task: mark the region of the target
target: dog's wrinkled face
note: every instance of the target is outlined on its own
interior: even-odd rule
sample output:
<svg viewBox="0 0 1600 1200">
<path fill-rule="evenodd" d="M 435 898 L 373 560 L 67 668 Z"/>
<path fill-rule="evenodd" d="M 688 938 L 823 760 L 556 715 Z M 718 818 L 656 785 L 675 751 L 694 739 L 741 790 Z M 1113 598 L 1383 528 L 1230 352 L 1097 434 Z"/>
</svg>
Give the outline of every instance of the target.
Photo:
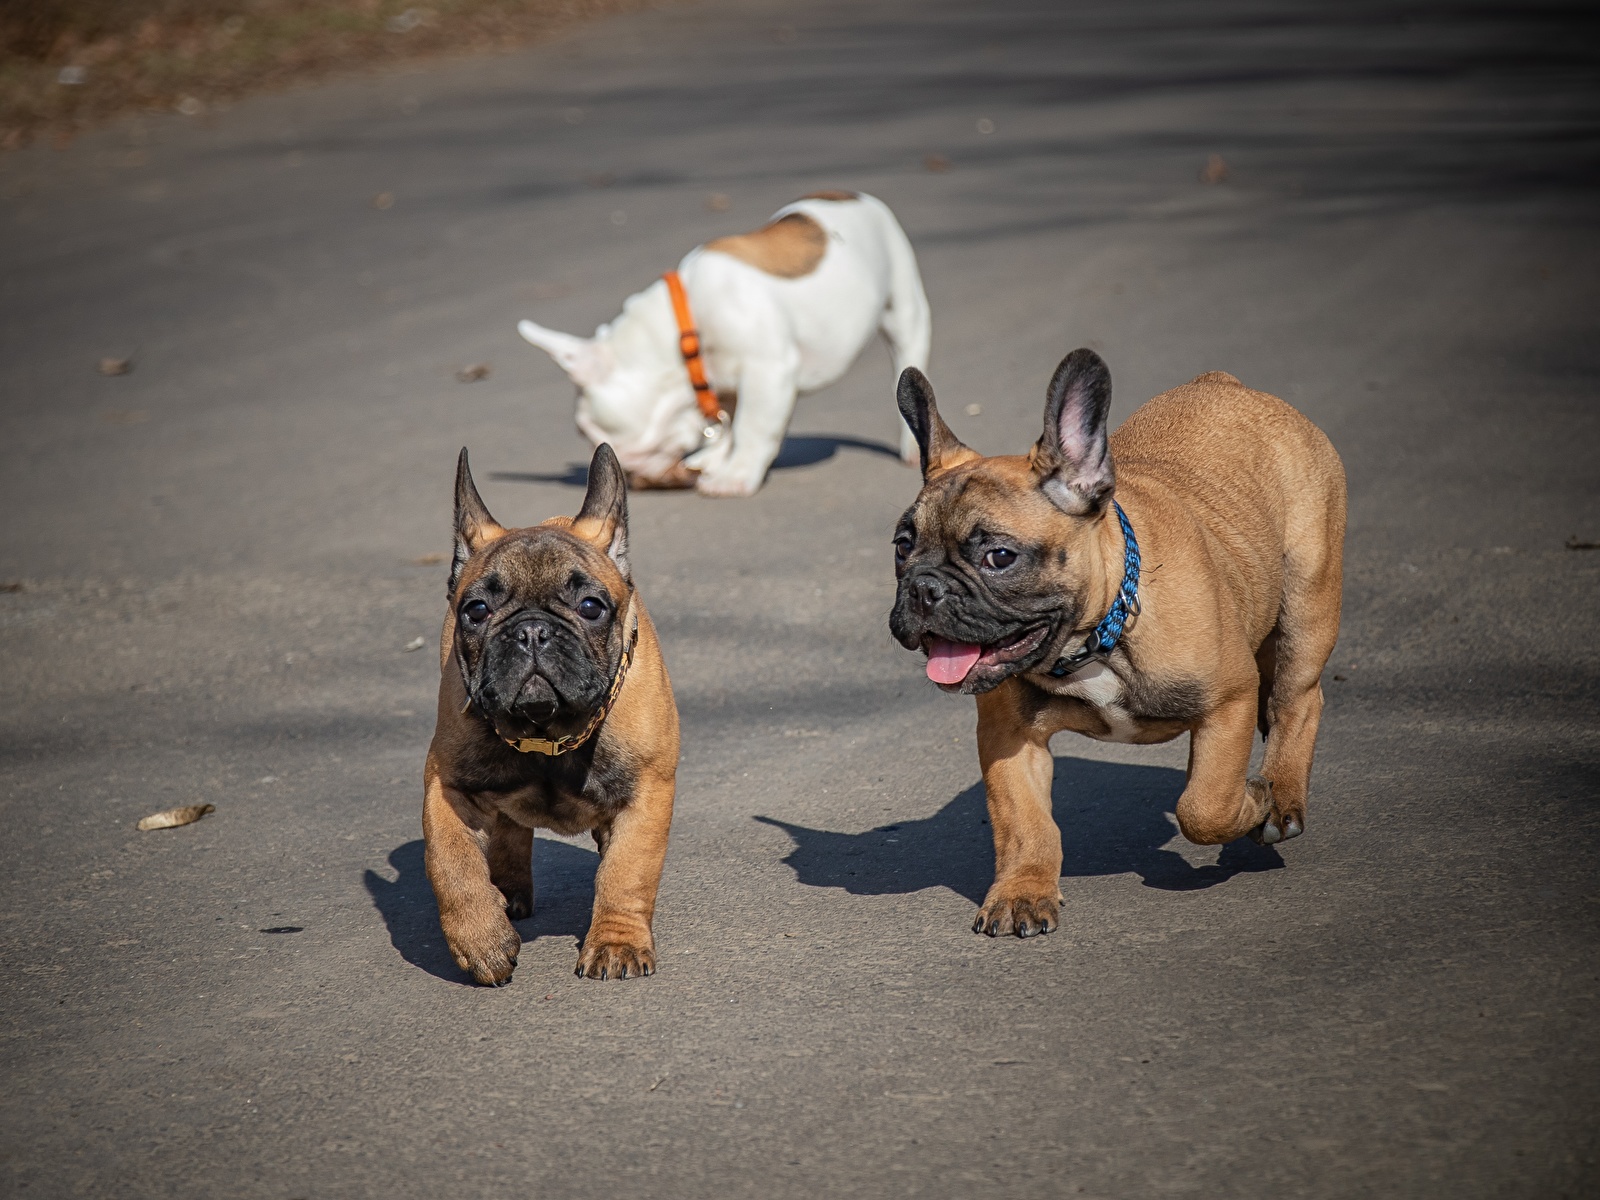
<svg viewBox="0 0 1600 1200">
<path fill-rule="evenodd" d="M 625 487 L 620 466 L 608 446 L 602 445 L 591 462 L 589 492 L 577 519 L 508 531 L 489 516 L 473 486 L 463 453 L 457 492 L 457 549 L 450 587 L 455 619 L 454 656 L 473 706 L 505 737 L 545 737 L 579 728 L 605 703 L 623 652 L 631 590 L 627 573 Z"/>
<path fill-rule="evenodd" d="M 1104 429 L 1111 388 L 1103 363 L 1089 351 L 1077 351 L 1062 363 L 1051 385 L 1044 436 L 1029 455 L 983 458 L 960 442 L 941 421 L 927 380 L 909 368 L 900 381 L 900 406 L 921 447 L 925 486 L 901 519 L 893 539 L 898 589 L 890 620 L 891 632 L 902 645 L 928 654 L 927 675 L 945 690 L 974 694 L 988 691 L 1013 675 L 1044 667 L 1065 651 L 1065 644 L 1084 621 L 1089 596 L 1096 592 L 1104 570 L 1097 534 L 1108 509 L 1114 478 Z"/>
</svg>

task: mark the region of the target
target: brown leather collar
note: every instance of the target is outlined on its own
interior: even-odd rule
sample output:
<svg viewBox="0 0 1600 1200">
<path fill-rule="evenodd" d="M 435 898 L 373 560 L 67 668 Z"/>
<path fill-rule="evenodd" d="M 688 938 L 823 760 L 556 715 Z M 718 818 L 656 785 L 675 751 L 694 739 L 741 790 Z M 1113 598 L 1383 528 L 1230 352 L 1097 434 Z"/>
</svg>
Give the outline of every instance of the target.
<svg viewBox="0 0 1600 1200">
<path fill-rule="evenodd" d="M 621 660 L 606 700 L 580 732 L 555 739 L 529 738 L 501 738 L 508 745 L 522 753 L 536 752 L 549 756 L 559 756 L 586 743 L 606 718 L 619 695 L 629 668 L 638 638 L 638 623 L 635 600 L 630 597 L 628 612 L 628 628 Z"/>
<path fill-rule="evenodd" d="M 695 326 L 686 291 L 678 272 L 674 270 L 666 273 L 663 277 L 668 289 L 679 334 L 679 348 L 701 413 L 707 421 L 716 424 L 724 421 L 725 415 L 705 373 L 700 336 Z"/>
</svg>

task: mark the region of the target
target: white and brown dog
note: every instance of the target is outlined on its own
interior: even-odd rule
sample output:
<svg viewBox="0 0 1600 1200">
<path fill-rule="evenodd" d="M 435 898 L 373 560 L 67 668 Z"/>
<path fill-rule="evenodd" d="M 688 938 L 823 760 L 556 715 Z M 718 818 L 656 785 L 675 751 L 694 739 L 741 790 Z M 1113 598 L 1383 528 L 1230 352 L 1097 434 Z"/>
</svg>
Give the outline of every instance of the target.
<svg viewBox="0 0 1600 1200">
<path fill-rule="evenodd" d="M 779 450 L 799 393 L 826 387 L 841 377 L 877 331 L 889 341 L 897 372 L 927 364 L 931 332 L 930 314 L 912 247 L 887 205 L 867 194 L 824 191 L 787 205 L 758 231 L 713 240 L 691 251 L 674 271 L 626 300 L 621 314 L 586 339 L 521 321 L 520 335 L 550 354 L 579 388 L 576 425 L 594 443 L 610 442 L 635 487 L 691 487 L 710 496 L 748 496 L 758 491 Z M 905 462 L 918 462 L 917 442 L 902 423 L 900 451 Z"/>
</svg>

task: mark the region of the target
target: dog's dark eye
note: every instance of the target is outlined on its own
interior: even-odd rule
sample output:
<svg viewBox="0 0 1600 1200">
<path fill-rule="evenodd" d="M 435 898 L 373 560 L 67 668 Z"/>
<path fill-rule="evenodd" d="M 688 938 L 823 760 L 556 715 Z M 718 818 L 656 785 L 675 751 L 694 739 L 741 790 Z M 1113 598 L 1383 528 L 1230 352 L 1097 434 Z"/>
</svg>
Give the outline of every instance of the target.
<svg viewBox="0 0 1600 1200">
<path fill-rule="evenodd" d="M 893 544 L 896 562 L 903 563 L 909 556 L 913 548 L 913 541 L 909 536 L 901 535 L 894 539 Z"/>
<path fill-rule="evenodd" d="M 579 615 L 590 622 L 599 620 L 607 613 L 606 604 L 592 596 L 581 601 L 577 608 Z"/>
<path fill-rule="evenodd" d="M 994 548 L 984 554 L 982 562 L 984 566 L 996 570 L 1002 570 L 1013 564 L 1017 557 L 1016 552 L 1008 548 Z"/>
<path fill-rule="evenodd" d="M 461 612 L 464 619 L 470 624 L 476 625 L 486 619 L 490 612 L 489 606 L 482 599 L 473 599 L 463 606 Z"/>
</svg>

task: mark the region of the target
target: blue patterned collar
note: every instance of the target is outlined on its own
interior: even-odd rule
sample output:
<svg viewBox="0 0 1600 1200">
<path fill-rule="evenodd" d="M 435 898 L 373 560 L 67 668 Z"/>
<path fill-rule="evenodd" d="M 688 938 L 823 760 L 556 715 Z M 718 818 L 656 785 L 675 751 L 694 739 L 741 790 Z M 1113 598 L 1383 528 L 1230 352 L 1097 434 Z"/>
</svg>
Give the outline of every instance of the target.
<svg viewBox="0 0 1600 1200">
<path fill-rule="evenodd" d="M 1128 618 L 1139 614 L 1140 608 L 1137 592 L 1140 570 L 1140 553 L 1133 529 L 1122 507 L 1114 501 L 1113 505 L 1125 539 L 1125 573 L 1116 599 L 1109 610 L 1090 634 L 1081 649 L 1059 659 L 1047 674 L 1058 679 L 1073 674 L 1092 660 L 1107 656 L 1118 644 Z"/>
</svg>

